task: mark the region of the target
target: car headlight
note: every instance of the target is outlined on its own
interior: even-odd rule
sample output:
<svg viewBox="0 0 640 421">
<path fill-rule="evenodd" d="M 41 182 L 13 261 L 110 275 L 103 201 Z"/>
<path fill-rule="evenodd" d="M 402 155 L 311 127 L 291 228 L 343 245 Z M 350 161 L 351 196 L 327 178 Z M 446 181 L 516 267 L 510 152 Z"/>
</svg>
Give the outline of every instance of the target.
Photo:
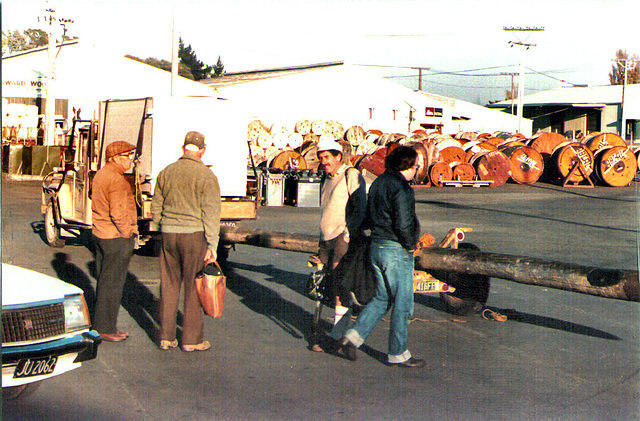
<svg viewBox="0 0 640 421">
<path fill-rule="evenodd" d="M 77 294 L 75 295 L 71 295 L 65 296 L 64 302 L 65 318 L 65 332 L 71 332 L 86 328 L 90 326 L 90 319 L 88 310 L 83 294 Z"/>
</svg>

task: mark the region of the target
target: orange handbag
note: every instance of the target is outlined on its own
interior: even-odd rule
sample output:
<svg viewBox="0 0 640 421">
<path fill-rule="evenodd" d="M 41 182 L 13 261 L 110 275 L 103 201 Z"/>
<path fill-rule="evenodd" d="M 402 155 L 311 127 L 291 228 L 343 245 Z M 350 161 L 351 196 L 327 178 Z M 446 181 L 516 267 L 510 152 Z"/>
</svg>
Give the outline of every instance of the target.
<svg viewBox="0 0 640 421">
<path fill-rule="evenodd" d="M 197 274 L 195 280 L 197 293 L 201 304 L 204 310 L 205 314 L 215 318 L 220 317 L 223 312 L 223 305 L 226 286 L 226 279 L 218 263 L 214 262 L 205 266 L 204 270 Z"/>
</svg>

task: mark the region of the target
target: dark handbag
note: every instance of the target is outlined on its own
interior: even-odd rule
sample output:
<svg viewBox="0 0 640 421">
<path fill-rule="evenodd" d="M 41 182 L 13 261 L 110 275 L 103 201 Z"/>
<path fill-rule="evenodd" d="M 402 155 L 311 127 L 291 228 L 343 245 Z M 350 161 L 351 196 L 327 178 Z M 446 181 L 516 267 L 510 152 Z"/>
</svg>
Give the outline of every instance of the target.
<svg viewBox="0 0 640 421">
<path fill-rule="evenodd" d="M 305 290 L 308 297 L 316 301 L 323 301 L 328 299 L 330 291 L 330 285 L 329 287 L 328 277 L 324 271 L 325 270 L 316 270 L 310 274 L 306 284 Z"/>
<path fill-rule="evenodd" d="M 204 269 L 196 275 L 195 281 L 196 285 L 196 290 L 201 304 L 204 310 L 205 314 L 215 318 L 222 316 L 223 310 L 224 297 L 226 288 L 226 276 L 224 276 L 218 263 L 214 262 L 206 265 Z"/>
<path fill-rule="evenodd" d="M 377 281 L 370 263 L 369 252 L 369 247 L 371 243 L 370 237 L 361 233 L 355 236 L 350 239 L 347 251 L 336 268 L 336 274 L 340 282 L 341 295 L 351 295 L 351 298 L 355 300 L 354 304 L 363 306 L 370 302 L 375 294 Z"/>
</svg>

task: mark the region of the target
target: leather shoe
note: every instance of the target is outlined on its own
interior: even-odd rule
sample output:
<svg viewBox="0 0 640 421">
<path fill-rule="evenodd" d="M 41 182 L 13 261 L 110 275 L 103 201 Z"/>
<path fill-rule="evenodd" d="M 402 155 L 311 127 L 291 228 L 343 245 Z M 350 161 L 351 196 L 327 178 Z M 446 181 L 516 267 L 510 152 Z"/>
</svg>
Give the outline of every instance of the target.
<svg viewBox="0 0 640 421">
<path fill-rule="evenodd" d="M 100 337 L 105 341 L 110 342 L 122 342 L 126 340 L 128 336 L 125 335 L 120 333 L 99 333 Z"/>
<path fill-rule="evenodd" d="M 357 358 L 357 349 L 346 337 L 341 339 L 337 345 L 336 352 L 338 355 L 351 361 L 355 361 Z"/>
<path fill-rule="evenodd" d="M 410 359 L 400 363 L 389 363 L 388 361 L 387 365 L 392 366 L 408 368 L 419 368 L 424 367 L 425 363 L 423 359 L 411 357 Z"/>
</svg>

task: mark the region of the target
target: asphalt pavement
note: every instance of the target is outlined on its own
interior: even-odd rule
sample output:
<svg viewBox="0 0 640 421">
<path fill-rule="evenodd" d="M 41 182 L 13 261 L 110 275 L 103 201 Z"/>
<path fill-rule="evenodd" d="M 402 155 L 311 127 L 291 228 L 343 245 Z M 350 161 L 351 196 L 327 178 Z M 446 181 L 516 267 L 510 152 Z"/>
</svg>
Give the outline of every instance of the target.
<svg viewBox="0 0 640 421">
<path fill-rule="evenodd" d="M 228 287 L 223 318 L 205 318 L 205 336 L 214 346 L 207 352 L 160 351 L 154 344 L 160 266 L 156 257 L 136 255 L 131 262 L 118 325 L 133 335 L 124 344 L 102 343 L 97 358 L 79 369 L 45 381 L 35 394 L 22 400 L 3 403 L 2 419 L 102 420 L 193 419 L 455 419 L 484 420 L 521 419 L 597 419 L 636 420 L 640 415 L 640 314 L 638 304 L 492 279 L 488 306 L 509 315 L 505 323 L 484 320 L 477 316 L 460 317 L 445 313 L 437 295 L 417 295 L 414 319 L 409 328 L 409 347 L 414 355 L 428 359 L 426 368 L 409 370 L 384 366 L 388 319 L 376 328 L 354 362 L 306 350 L 314 304 L 302 293 L 309 269 L 305 266 L 306 254 L 237 245 L 227 263 Z M 440 240 L 448 229 L 459 225 L 475 229 L 466 238 L 485 251 L 542 258 L 597 267 L 638 270 L 639 218 L 638 183 L 626 188 L 568 189 L 541 183 L 530 186 L 510 184 L 497 188 L 416 188 L 417 210 L 423 230 Z M 2 180 L 2 261 L 33 269 L 82 286 L 89 298 L 94 293 L 93 254 L 79 241 L 56 250 L 43 243 L 39 182 Z M 243 225 L 285 232 L 317 233 L 319 214 L 318 208 L 261 207 L 258 219 Z M 324 311 L 326 328 L 331 311 Z"/>
</svg>

